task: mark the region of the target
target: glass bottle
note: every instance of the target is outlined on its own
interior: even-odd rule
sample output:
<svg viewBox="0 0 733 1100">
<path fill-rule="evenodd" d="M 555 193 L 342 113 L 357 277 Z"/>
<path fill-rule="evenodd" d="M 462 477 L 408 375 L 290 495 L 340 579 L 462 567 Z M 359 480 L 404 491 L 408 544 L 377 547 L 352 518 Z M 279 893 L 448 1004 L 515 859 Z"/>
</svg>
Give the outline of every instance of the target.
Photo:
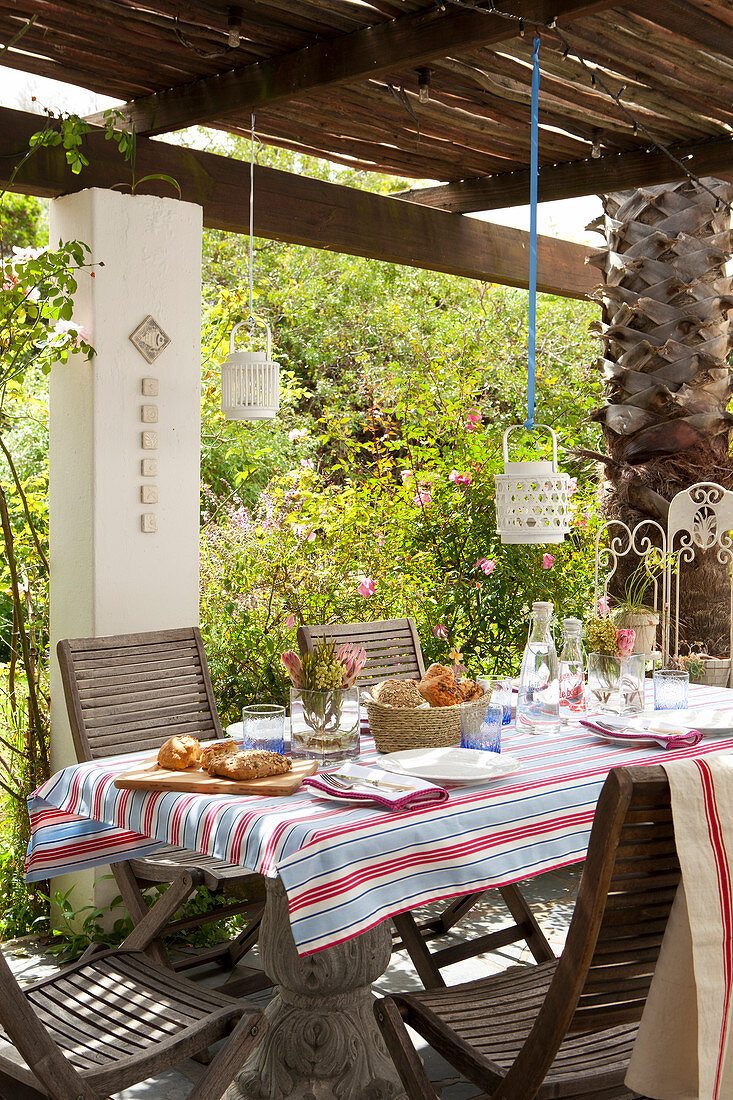
<svg viewBox="0 0 733 1100">
<path fill-rule="evenodd" d="M 581 638 L 582 624 L 578 618 L 568 618 L 563 621 L 563 645 L 559 661 L 559 705 L 561 718 L 568 720 L 575 715 L 583 715 L 586 711 L 585 686 L 587 659 Z"/>
<path fill-rule="evenodd" d="M 553 609 L 552 602 L 533 602 L 528 640 L 523 657 L 518 694 L 516 724 L 518 731 L 541 734 L 554 734 L 560 731 L 558 664 L 556 650 L 550 627 Z"/>
</svg>

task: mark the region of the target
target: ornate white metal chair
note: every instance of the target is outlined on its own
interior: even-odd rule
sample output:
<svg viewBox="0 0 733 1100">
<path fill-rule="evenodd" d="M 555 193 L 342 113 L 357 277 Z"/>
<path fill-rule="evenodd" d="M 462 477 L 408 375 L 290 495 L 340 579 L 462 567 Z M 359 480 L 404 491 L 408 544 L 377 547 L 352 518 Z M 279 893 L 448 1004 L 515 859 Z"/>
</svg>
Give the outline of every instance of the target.
<svg viewBox="0 0 733 1100">
<path fill-rule="evenodd" d="M 729 594 L 728 604 L 730 617 L 728 632 L 729 658 L 733 652 L 733 493 L 715 482 L 700 482 L 676 494 L 670 505 L 667 524 L 667 542 L 669 553 L 666 565 L 666 589 L 670 608 L 666 646 L 667 655 L 675 657 L 679 655 L 680 641 L 680 592 L 701 553 L 713 553 L 717 561 L 727 567 Z M 726 684 L 730 682 L 730 666 L 728 666 Z"/>
</svg>

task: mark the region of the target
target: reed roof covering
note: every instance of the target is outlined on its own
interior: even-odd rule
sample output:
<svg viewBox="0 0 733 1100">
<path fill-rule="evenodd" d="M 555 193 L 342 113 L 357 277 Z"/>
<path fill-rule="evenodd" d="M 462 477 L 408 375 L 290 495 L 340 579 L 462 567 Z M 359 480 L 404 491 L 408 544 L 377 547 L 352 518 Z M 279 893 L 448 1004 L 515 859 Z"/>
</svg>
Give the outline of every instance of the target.
<svg viewBox="0 0 733 1100">
<path fill-rule="evenodd" d="M 121 98 L 141 134 L 161 133 L 199 122 L 234 132 L 249 132 L 250 112 L 255 110 L 257 133 L 265 142 L 370 170 L 453 184 L 414 195 L 421 201 L 462 211 L 527 202 L 532 20 L 557 21 L 557 30 L 542 28 L 540 126 L 541 199 L 574 195 L 682 175 L 648 140 L 670 145 L 699 173 L 733 171 L 733 0 L 647 0 L 626 5 L 571 0 L 497 0 L 496 8 L 527 20 L 523 25 L 462 0 L 245 0 L 238 6 L 217 0 L 11 0 L 0 9 L 0 45 L 27 29 L 2 56 L 3 64 Z M 429 102 L 418 102 L 418 69 L 429 68 Z M 240 35 L 238 46 L 228 45 L 232 22 Z M 622 94 L 619 107 L 598 84 Z"/>
</svg>

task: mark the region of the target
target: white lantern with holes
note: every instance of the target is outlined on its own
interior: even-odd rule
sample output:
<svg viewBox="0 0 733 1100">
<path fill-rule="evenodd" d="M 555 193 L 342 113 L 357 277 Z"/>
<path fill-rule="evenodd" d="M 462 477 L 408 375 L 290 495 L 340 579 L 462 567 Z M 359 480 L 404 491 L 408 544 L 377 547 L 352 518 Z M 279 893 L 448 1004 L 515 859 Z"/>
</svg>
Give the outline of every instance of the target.
<svg viewBox="0 0 733 1100">
<path fill-rule="evenodd" d="M 513 425 L 504 432 L 502 444 L 503 448 L 504 473 L 495 475 L 497 528 L 502 543 L 515 544 L 559 544 L 570 530 L 570 514 L 569 503 L 570 477 L 565 473 L 557 470 L 557 438 L 554 430 L 545 425 L 536 425 L 534 429 L 548 431 L 552 438 L 552 461 L 544 460 L 509 462 L 508 440 L 511 433 L 524 425 Z"/>
<path fill-rule="evenodd" d="M 279 408 L 279 381 L 280 365 L 272 360 L 271 331 L 266 322 L 254 319 L 267 329 L 267 351 L 235 351 L 234 342 L 237 331 L 248 322 L 242 321 L 232 329 L 230 340 L 230 355 L 222 367 L 222 411 L 227 420 L 266 420 L 275 418 Z"/>
</svg>

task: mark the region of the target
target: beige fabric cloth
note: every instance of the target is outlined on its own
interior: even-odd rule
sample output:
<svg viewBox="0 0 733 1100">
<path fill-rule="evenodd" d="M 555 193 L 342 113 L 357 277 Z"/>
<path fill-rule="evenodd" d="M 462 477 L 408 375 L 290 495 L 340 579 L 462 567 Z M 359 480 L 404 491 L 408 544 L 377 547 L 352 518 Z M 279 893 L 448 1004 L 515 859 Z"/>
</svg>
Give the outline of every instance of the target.
<svg viewBox="0 0 733 1100">
<path fill-rule="evenodd" d="M 675 899 L 626 1079 L 627 1087 L 653 1100 L 733 1100 L 733 1043 L 728 1042 L 733 1025 L 733 756 L 715 753 L 699 759 L 664 763 L 670 784 L 676 842 L 682 871 L 682 884 Z"/>
</svg>

